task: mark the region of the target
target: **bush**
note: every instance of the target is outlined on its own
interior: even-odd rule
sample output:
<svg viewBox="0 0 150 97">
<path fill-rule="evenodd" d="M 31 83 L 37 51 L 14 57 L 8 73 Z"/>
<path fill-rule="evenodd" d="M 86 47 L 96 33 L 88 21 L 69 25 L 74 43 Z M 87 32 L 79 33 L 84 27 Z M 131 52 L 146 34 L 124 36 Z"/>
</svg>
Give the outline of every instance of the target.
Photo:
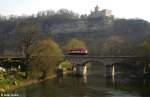
<svg viewBox="0 0 150 97">
<path fill-rule="evenodd" d="M 65 61 L 61 63 L 60 62 L 60 66 L 64 69 L 71 69 L 72 67 L 72 65 L 70 61 Z"/>
</svg>

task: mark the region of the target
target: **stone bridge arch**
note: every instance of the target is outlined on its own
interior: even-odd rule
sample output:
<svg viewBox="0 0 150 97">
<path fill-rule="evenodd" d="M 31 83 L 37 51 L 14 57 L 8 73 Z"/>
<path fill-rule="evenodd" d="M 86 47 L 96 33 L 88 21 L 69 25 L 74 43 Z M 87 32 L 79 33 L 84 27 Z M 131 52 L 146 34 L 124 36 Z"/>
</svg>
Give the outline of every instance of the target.
<svg viewBox="0 0 150 97">
<path fill-rule="evenodd" d="M 84 60 L 86 61 L 82 61 L 82 64 L 80 61 L 80 64 L 77 64 L 74 66 L 75 70 L 76 71 L 74 71 L 76 75 L 87 75 L 88 73 L 87 72 L 88 66 L 87 68 L 87 63 L 92 63 L 93 62 L 98 63 L 93 66 L 92 64 L 91 67 L 93 67 L 97 66 L 99 68 L 100 72 L 99 73 L 101 74 L 96 74 L 104 77 L 111 77 L 115 75 L 115 63 L 117 62 L 109 62 L 109 64 L 105 64 L 107 63 L 105 61 L 97 60 Z M 101 68 L 103 69 L 100 69 Z"/>
<path fill-rule="evenodd" d="M 64 57 L 68 60 L 69 60 L 74 63 L 77 68 L 76 69 L 80 71 L 80 70 L 84 70 L 84 68 L 82 67 L 84 67 L 86 63 L 91 62 L 99 62 L 105 65 L 106 67 L 106 71 L 107 69 L 106 74 L 107 76 L 111 76 L 115 75 L 115 68 L 116 70 L 115 66 L 117 66 L 115 65 L 120 66 L 116 63 L 124 62 L 131 63 L 135 63 L 134 67 L 135 66 L 138 64 L 142 64 L 144 66 L 138 69 L 142 71 L 140 72 L 147 72 L 148 69 L 147 68 L 149 67 L 148 63 L 144 63 L 146 62 L 150 62 L 150 57 L 140 57 L 136 56 L 138 57 L 134 56 L 100 56 L 86 55 L 82 56 L 84 55 L 80 56 L 82 55 L 68 55 Z"/>
<path fill-rule="evenodd" d="M 102 62 L 97 60 L 90 60 L 88 61 L 88 60 L 82 63 L 80 64 L 84 66 L 88 63 L 92 63 L 93 62 L 104 65 L 106 64 Z"/>
<path fill-rule="evenodd" d="M 98 60 L 88 60 L 90 61 L 86 61 L 81 64 L 82 65 L 84 70 L 86 69 L 87 75 L 94 75 L 103 77 L 106 76 L 106 65 L 102 62 Z M 83 71 L 84 73 L 86 72 L 84 71 Z M 91 64 L 88 64 L 89 63 Z M 90 66 L 89 67 L 89 65 L 90 65 Z"/>
</svg>

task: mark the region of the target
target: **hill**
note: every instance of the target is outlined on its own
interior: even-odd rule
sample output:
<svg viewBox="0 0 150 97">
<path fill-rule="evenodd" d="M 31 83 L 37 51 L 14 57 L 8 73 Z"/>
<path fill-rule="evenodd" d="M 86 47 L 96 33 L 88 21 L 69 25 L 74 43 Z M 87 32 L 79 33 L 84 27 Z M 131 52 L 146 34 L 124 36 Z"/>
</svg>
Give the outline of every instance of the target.
<svg viewBox="0 0 150 97">
<path fill-rule="evenodd" d="M 73 12 L 65 9 L 62 9 L 57 12 L 52 11 L 48 11 L 40 12 L 38 14 L 31 16 L 26 16 L 28 17 L 22 16 L 20 17 L 12 16 L 8 18 L 4 17 L 5 16 L 0 16 L 0 54 L 3 55 L 21 53 L 20 43 L 25 35 L 26 35 L 26 32 L 37 32 L 33 35 L 36 36 L 36 40 L 42 40 L 51 37 L 57 42 L 61 45 L 62 49 L 65 49 L 64 45 L 73 38 L 76 38 L 82 40 L 86 43 L 88 48 L 90 52 L 90 54 L 111 55 L 137 55 L 142 52 L 142 55 L 145 50 L 144 46 L 150 43 L 150 23 L 144 20 L 138 19 L 116 19 L 112 16 L 113 17 L 104 17 L 92 18 L 88 17 L 84 18 Z M 146 50 L 148 49 L 149 51 L 149 47 L 147 47 Z"/>
</svg>

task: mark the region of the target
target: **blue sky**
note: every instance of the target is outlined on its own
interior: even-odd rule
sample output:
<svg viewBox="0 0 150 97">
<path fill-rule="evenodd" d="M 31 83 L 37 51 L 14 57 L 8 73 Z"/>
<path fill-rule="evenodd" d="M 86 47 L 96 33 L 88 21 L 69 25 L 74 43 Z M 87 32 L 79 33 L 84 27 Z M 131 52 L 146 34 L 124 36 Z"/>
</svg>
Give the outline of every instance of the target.
<svg viewBox="0 0 150 97">
<path fill-rule="evenodd" d="M 57 10 L 61 8 L 65 8 L 81 14 L 89 14 L 91 10 L 93 10 L 95 5 L 97 4 L 97 0 L 0 0 L 0 14 L 3 15 L 11 15 L 9 14 L 20 15 L 24 14 L 28 15 L 37 13 L 38 11 L 49 10 L 47 9 Z M 111 9 L 115 17 L 124 18 L 141 18 L 150 21 L 150 11 L 149 13 L 150 5 L 150 0 L 98 0 L 98 3 L 101 9 Z"/>
</svg>

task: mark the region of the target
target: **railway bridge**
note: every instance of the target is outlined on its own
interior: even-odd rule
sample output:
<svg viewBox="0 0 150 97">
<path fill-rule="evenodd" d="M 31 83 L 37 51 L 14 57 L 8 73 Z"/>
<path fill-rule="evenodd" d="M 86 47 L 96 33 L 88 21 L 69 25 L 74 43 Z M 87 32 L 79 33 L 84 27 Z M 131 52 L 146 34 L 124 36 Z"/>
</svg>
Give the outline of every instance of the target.
<svg viewBox="0 0 150 97">
<path fill-rule="evenodd" d="M 106 67 L 104 68 L 106 73 L 103 75 L 107 77 L 112 76 L 116 75 L 115 74 L 115 71 L 118 64 L 119 63 L 127 64 L 131 64 L 135 67 L 138 67 L 139 68 L 137 72 L 140 72 L 144 74 L 145 73 L 148 71 L 150 71 L 150 57 L 136 56 L 106 56 L 90 55 L 65 55 L 64 58 L 66 60 L 68 60 L 72 62 L 73 70 L 75 74 L 79 75 L 83 75 L 87 74 L 87 63 L 92 62 L 96 62 L 101 64 L 99 65 L 102 65 Z M 9 59 L 14 60 L 23 60 L 26 58 L 18 56 L 20 57 L 9 57 Z M 8 57 L 0 57 L 0 62 L 4 60 L 8 59 Z M 57 56 L 49 56 L 52 57 L 61 57 L 56 55 Z"/>
<path fill-rule="evenodd" d="M 150 64 L 150 57 L 133 56 L 103 56 L 87 55 L 66 55 L 65 58 L 66 59 L 71 61 L 73 65 L 73 70 L 76 75 L 86 75 L 87 73 L 87 63 L 91 62 L 95 62 L 100 63 L 100 64 L 105 66 L 107 68 L 104 68 L 106 73 L 105 72 L 104 76 L 108 77 L 112 76 L 111 77 L 115 75 L 115 71 L 118 64 L 118 63 L 121 64 L 119 63 L 126 64 L 132 64 L 134 68 L 138 67 L 139 68 L 137 72 L 139 72 L 143 74 L 147 72 L 149 70 Z"/>
</svg>

